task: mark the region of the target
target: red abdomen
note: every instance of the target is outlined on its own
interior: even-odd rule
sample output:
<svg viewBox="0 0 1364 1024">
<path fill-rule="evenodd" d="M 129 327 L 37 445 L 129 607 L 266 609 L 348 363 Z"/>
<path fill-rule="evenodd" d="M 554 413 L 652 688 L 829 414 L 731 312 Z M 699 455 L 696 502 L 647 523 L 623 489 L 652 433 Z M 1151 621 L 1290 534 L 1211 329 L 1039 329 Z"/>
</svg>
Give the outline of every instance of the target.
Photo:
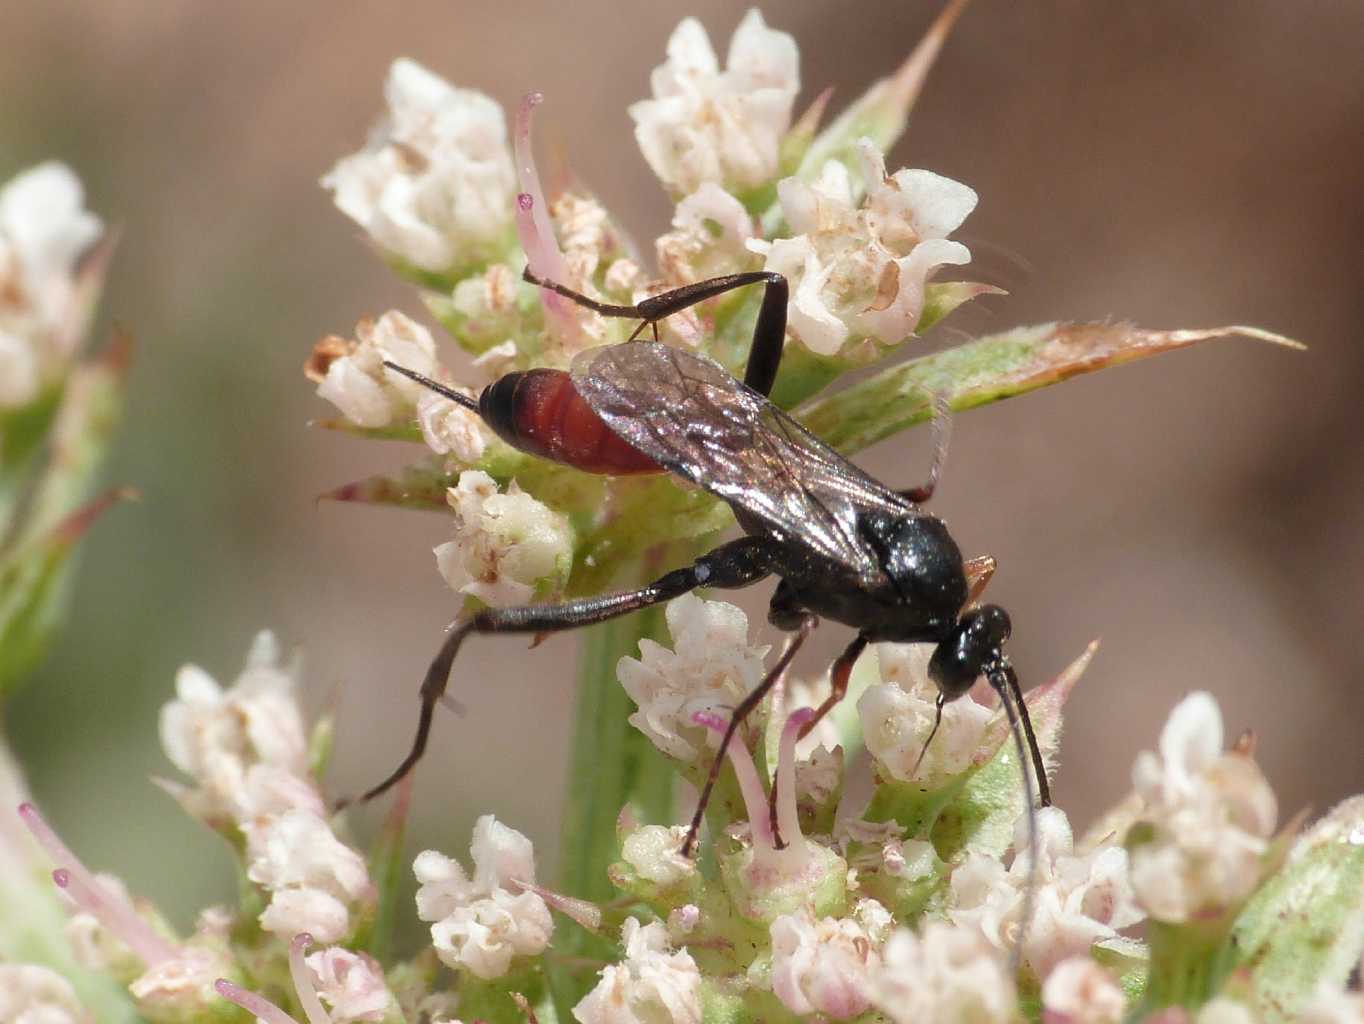
<svg viewBox="0 0 1364 1024">
<path fill-rule="evenodd" d="M 592 473 L 619 475 L 660 472 L 662 467 L 617 436 L 578 393 L 569 374 L 563 370 L 539 369 L 508 374 L 483 390 L 479 402 L 481 416 L 504 441 L 521 450 Z"/>
</svg>

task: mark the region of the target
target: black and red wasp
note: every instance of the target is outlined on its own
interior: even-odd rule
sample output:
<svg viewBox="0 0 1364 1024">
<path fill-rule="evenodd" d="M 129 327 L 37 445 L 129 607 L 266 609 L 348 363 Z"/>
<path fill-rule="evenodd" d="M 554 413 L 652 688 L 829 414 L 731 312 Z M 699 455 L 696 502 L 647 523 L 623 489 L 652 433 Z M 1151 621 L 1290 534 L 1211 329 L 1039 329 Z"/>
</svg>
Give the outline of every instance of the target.
<svg viewBox="0 0 1364 1024">
<path fill-rule="evenodd" d="M 926 487 L 894 491 L 866 474 L 768 400 L 784 349 L 788 282 L 776 272 L 748 272 L 698 282 L 625 306 L 605 304 L 536 276 L 527 268 L 525 279 L 603 315 L 641 321 L 627 343 L 584 351 L 566 371 L 542 368 L 510 373 L 483 389 L 478 401 L 394 363 L 386 365 L 478 413 L 495 433 L 518 449 L 590 472 L 616 475 L 669 471 L 729 503 L 744 534 L 639 589 L 547 605 L 483 609 L 455 624 L 432 662 L 422 685 L 419 725 L 411 750 L 396 770 L 361 799 L 381 794 L 409 774 L 425 750 L 436 704 L 446 689 L 454 657 L 469 634 L 553 632 L 597 623 L 704 588 L 742 588 L 777 575 L 768 621 L 793 635 L 777 662 L 753 691 L 734 708 L 682 851 L 690 852 L 723 756 L 739 725 L 771 689 L 821 617 L 840 622 L 858 631 L 831 669 L 831 692 L 806 732 L 843 697 L 856 658 L 875 641 L 934 644 L 928 672 L 939 689 L 938 708 L 963 696 L 982 674 L 999 696 L 1011 724 L 1028 793 L 1035 777 L 1043 806 L 1051 804 L 1046 772 L 1014 671 L 1003 649 L 1012 629 L 1006 611 L 995 605 L 975 606 L 968 565 L 943 522 L 919 506 L 931 496 L 937 468 Z M 736 288 L 765 285 L 743 382 L 709 359 L 658 343 L 657 323 L 670 315 Z M 647 326 L 655 340 L 635 341 Z M 1031 751 L 1031 773 L 1019 725 Z"/>
</svg>

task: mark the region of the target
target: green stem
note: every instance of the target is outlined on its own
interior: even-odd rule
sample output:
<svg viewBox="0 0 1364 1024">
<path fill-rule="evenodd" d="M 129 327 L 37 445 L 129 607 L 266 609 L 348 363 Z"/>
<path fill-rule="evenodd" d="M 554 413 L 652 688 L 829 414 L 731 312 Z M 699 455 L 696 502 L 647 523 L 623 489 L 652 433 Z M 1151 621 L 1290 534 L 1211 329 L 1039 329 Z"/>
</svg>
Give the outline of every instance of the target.
<svg viewBox="0 0 1364 1024">
<path fill-rule="evenodd" d="M 615 896 L 607 871 L 618 858 L 616 823 L 622 809 L 628 806 L 638 822 L 670 823 L 674 817 L 673 768 L 642 732 L 628 723 L 634 707 L 617 680 L 616 666 L 622 656 L 638 656 L 640 639 L 666 637 L 662 608 L 652 608 L 586 629 L 580 654 L 578 688 L 568 790 L 563 812 L 559 889 L 572 896 L 604 903 Z M 567 924 L 555 949 L 564 958 L 589 957 L 613 962 L 617 957 L 613 936 L 596 936 Z M 551 973 L 558 1019 L 571 1020 L 571 1008 L 592 986 L 596 979 L 589 973 L 558 968 Z"/>
<path fill-rule="evenodd" d="M 1219 989 L 1235 962 L 1235 947 L 1228 939 L 1230 920 L 1221 920 L 1215 923 L 1178 925 L 1155 921 L 1148 923 L 1147 934 L 1150 950 L 1150 962 L 1147 986 L 1140 1011 L 1142 1015 L 1170 1006 L 1180 1006 L 1195 1010 L 1208 1001 Z"/>
</svg>

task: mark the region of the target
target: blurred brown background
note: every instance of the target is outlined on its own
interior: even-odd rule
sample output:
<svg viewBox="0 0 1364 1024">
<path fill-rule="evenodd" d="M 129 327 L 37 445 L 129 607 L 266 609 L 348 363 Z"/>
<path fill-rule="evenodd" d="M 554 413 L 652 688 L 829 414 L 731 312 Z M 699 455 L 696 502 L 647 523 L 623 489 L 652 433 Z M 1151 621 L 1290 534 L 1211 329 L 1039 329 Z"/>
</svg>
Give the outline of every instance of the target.
<svg viewBox="0 0 1364 1024">
<path fill-rule="evenodd" d="M 1034 3 L 977 0 L 963 18 L 890 165 L 926 166 L 975 186 L 982 199 L 965 232 L 981 273 L 1012 291 L 950 321 L 971 334 L 1055 318 L 1124 318 L 1154 327 L 1255 322 L 1310 342 L 1305 356 L 1234 340 L 1102 375 L 960 417 L 937 510 L 968 549 L 1000 558 L 992 596 L 1012 611 L 1013 657 L 1028 682 L 1042 682 L 1098 635 L 1104 645 L 1073 703 L 1058 798 L 1079 825 L 1126 790 L 1129 767 L 1181 694 L 1203 686 L 1218 695 L 1231 732 L 1253 725 L 1286 814 L 1364 789 L 1364 660 L 1360 652 L 1364 230 L 1364 4 L 1254 0 Z M 410 740 L 418 678 L 455 606 L 429 555 L 449 530 L 442 517 L 314 504 L 319 491 L 395 463 L 402 453 L 307 428 L 324 409 L 298 370 L 314 338 L 394 306 L 419 315 L 418 298 L 386 273 L 315 183 L 335 158 L 358 147 L 377 112 L 387 63 L 404 53 L 509 105 L 531 87 L 547 94 L 538 125 L 542 153 L 556 147 L 644 240 L 665 226 L 670 209 L 635 148 L 625 104 L 643 96 L 673 24 L 689 10 L 702 18 L 722 52 L 744 8 L 707 0 L 687 7 L 589 2 L 552 12 L 526 2 L 361 4 L 5 3 L 0 8 L 0 179 L 50 156 L 70 161 L 88 184 L 92 206 L 124 231 L 104 310 L 139 336 L 128 423 L 110 473 L 143 489 L 144 503 L 118 509 L 95 529 L 61 650 L 12 706 L 9 729 L 42 800 L 74 847 L 180 913 L 232 890 L 228 856 L 146 781 L 169 770 L 155 740 L 156 714 L 181 663 L 194 660 L 230 683 L 256 629 L 268 626 L 306 653 L 306 704 L 316 710 L 335 696 L 341 707 L 333 791 L 352 791 L 390 768 Z M 530 834 L 550 867 L 568 733 L 570 637 L 527 654 L 516 641 L 473 644 L 456 682 L 471 718 L 442 717 L 418 784 L 415 841 L 464 854 L 473 815 L 491 810 Z M 770 5 L 765 14 L 802 44 L 803 104 L 829 83 L 844 103 L 909 52 L 939 4 L 897 2 Z M 874 452 L 866 463 L 905 484 L 905 467 L 927 465 L 924 438 L 911 436 Z M 812 673 L 847 637 L 830 627 L 803 666 Z"/>
</svg>

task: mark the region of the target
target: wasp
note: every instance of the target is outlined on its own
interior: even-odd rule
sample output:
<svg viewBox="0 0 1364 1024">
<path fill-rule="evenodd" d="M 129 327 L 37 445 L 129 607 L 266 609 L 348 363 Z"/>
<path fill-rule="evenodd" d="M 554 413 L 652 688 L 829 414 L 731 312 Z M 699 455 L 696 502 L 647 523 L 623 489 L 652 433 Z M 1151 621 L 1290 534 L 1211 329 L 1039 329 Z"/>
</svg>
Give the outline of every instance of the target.
<svg viewBox="0 0 1364 1024">
<path fill-rule="evenodd" d="M 397 769 L 361 799 L 381 795 L 412 771 L 426 748 L 435 707 L 446 690 L 454 658 L 470 634 L 549 633 L 598 623 L 676 598 L 697 588 L 743 588 L 777 576 L 768 616 L 772 625 L 792 635 L 773 668 L 733 710 L 681 852 L 690 853 L 725 752 L 739 726 L 774 686 L 820 618 L 840 622 L 857 633 L 831 667 L 831 693 L 805 728 L 806 732 L 844 696 L 855 660 L 871 642 L 933 644 L 929 675 L 938 688 L 938 722 L 945 703 L 961 698 L 982 675 L 998 694 L 1013 732 L 1030 804 L 1034 778 L 1043 807 L 1051 804 L 1047 776 L 1017 677 L 1003 648 L 1011 635 L 1010 617 L 1000 606 L 973 604 L 993 559 L 965 560 L 944 522 L 923 510 L 937 480 L 937 461 L 928 485 L 897 491 L 867 475 L 769 400 L 784 346 L 789 288 L 783 275 L 762 271 L 733 274 L 686 285 L 627 306 L 602 303 L 526 270 L 525 279 L 605 316 L 640 320 L 627 343 L 580 352 L 567 371 L 543 368 L 509 373 L 485 388 L 476 400 L 393 362 L 385 365 L 477 413 L 498 436 L 520 450 L 590 472 L 617 475 L 670 472 L 729 504 L 744 534 L 638 589 L 546 605 L 483 609 L 454 625 L 423 680 L 418 728 L 411 749 Z M 669 315 L 734 289 L 759 284 L 765 287 L 742 382 L 710 359 L 657 342 L 657 324 Z M 637 340 L 647 326 L 654 341 Z"/>
</svg>

